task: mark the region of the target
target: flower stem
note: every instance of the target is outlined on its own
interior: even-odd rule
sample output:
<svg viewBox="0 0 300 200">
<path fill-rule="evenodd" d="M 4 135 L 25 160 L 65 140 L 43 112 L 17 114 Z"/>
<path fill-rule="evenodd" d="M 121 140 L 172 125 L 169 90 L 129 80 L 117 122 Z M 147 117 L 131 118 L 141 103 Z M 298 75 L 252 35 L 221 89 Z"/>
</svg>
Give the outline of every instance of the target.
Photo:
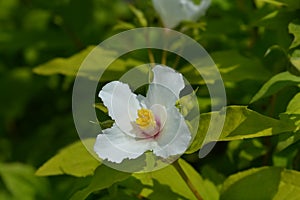
<svg viewBox="0 0 300 200">
<path fill-rule="evenodd" d="M 148 48 L 148 54 L 150 62 L 150 63 L 155 64 L 155 61 L 153 53 L 150 48 L 149 50 Z"/>
<path fill-rule="evenodd" d="M 178 65 L 180 60 L 180 56 L 178 55 L 177 54 L 173 67 L 173 69 L 176 69 Z"/>
<path fill-rule="evenodd" d="M 162 62 L 160 62 L 164 65 L 166 65 L 167 59 L 167 52 L 165 49 L 162 54 Z"/>
<path fill-rule="evenodd" d="M 203 200 L 203 199 L 199 193 L 198 192 L 194 185 L 193 185 L 191 181 L 186 174 L 178 162 L 178 160 L 174 162 L 173 165 L 177 171 L 183 179 L 187 185 L 193 193 L 197 199 L 198 200 Z"/>
</svg>

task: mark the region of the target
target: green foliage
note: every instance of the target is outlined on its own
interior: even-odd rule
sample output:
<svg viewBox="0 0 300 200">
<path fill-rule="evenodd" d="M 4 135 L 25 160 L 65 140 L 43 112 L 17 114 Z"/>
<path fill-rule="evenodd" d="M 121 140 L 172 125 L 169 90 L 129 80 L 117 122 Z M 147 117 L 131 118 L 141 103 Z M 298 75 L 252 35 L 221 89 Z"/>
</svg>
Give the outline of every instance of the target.
<svg viewBox="0 0 300 200">
<path fill-rule="evenodd" d="M 296 85 L 300 83 L 300 77 L 295 76 L 291 74 L 288 72 L 283 72 L 279 74 L 278 74 L 270 79 L 269 81 L 264 84 L 262 88 L 258 91 L 252 99 L 251 102 L 254 102 L 262 98 L 267 97 L 277 92 L 285 87 L 290 86 Z"/>
<path fill-rule="evenodd" d="M 270 72 L 263 67 L 261 62 L 256 58 L 247 57 L 235 50 L 227 50 L 214 52 L 211 55 L 218 68 L 224 82 L 238 82 L 248 80 L 264 80 L 270 76 Z M 205 82 L 199 78 L 199 74 L 196 72 L 194 68 L 189 66 L 178 70 L 183 73 L 188 79 L 191 84 L 212 84 L 216 81 L 213 79 L 207 79 Z M 202 67 L 202 73 L 208 75 L 214 73 L 213 69 L 209 66 Z M 259 75 L 256 71 L 260 71 Z"/>
<path fill-rule="evenodd" d="M 37 198 L 41 198 L 46 199 L 49 192 L 47 179 L 46 181 L 45 178 L 38 178 L 34 176 L 34 169 L 30 166 L 18 163 L 0 163 L 0 176 L 4 187 L 1 187 L 0 192 L 0 196 L 4 199 L 17 199 L 32 200 Z"/>
<path fill-rule="evenodd" d="M 300 45 L 300 27 L 299 23 L 290 23 L 288 29 L 289 27 L 289 33 L 293 34 L 294 35 L 294 39 L 290 47 L 290 48 L 294 48 Z"/>
<path fill-rule="evenodd" d="M 218 66 L 224 82 L 237 82 L 245 80 L 264 80 L 269 77 L 270 77 L 270 72 L 265 69 L 259 59 L 250 57 L 243 56 L 239 52 L 234 50 L 229 51 L 213 52 L 212 55 L 211 55 L 215 62 Z M 258 75 L 257 71 L 261 72 Z"/>
<path fill-rule="evenodd" d="M 295 50 L 292 55 L 290 59 L 290 60 L 292 64 L 297 70 L 298 74 L 300 71 L 300 50 Z"/>
<path fill-rule="evenodd" d="M 288 106 L 287 107 L 286 113 L 289 114 L 300 114 L 300 93 L 299 93 L 297 94 L 296 94 L 290 102 Z"/>
<path fill-rule="evenodd" d="M 90 79 L 97 79 L 97 77 L 90 76 L 94 71 L 103 70 L 106 68 L 103 65 L 104 62 L 109 64 L 110 60 L 114 60 L 116 53 L 114 52 L 106 51 L 99 48 L 95 48 L 95 46 L 90 46 L 78 53 L 68 58 L 56 58 L 37 67 L 33 71 L 38 74 L 43 75 L 49 75 L 60 74 L 68 76 L 77 76 L 75 75 L 86 77 Z M 118 77 L 121 77 L 123 74 L 123 72 L 129 69 L 133 66 L 137 66 L 141 63 L 133 59 L 124 60 L 118 59 L 107 69 L 101 78 L 101 81 L 111 81 Z M 102 56 L 101 63 L 93 63 L 87 67 L 86 66 L 86 71 L 81 71 L 81 73 L 78 72 L 79 69 L 84 60 L 92 50 L 98 53 Z"/>
<path fill-rule="evenodd" d="M 46 75 L 61 74 L 69 76 L 74 76 L 76 75 L 81 63 L 83 62 L 85 57 L 90 53 L 95 46 L 92 46 L 68 58 L 56 58 L 35 68 L 33 71 L 38 74 L 42 75 Z"/>
<path fill-rule="evenodd" d="M 66 147 L 53 157 L 37 170 L 36 175 L 40 176 L 44 176 L 57 175 L 66 174 L 78 177 L 84 177 L 93 174 L 95 169 L 100 165 L 100 162 L 91 155 L 88 151 L 84 145 L 92 147 L 95 141 L 93 138 L 88 140 L 83 140 L 84 144 L 80 141 Z M 82 159 L 78 159 L 79 156 Z"/>
<path fill-rule="evenodd" d="M 273 167 L 263 167 L 261 168 L 253 169 L 241 172 L 233 175 L 228 178 L 224 183 L 221 193 L 221 199 L 228 199 L 232 200 L 239 199 L 278 199 L 299 199 L 300 189 L 299 179 L 300 177 L 300 173 L 296 171 Z M 251 192 L 248 191 L 251 190 Z"/>
<path fill-rule="evenodd" d="M 208 135 L 206 136 L 209 126 L 218 126 L 219 122 L 219 118 L 224 115 L 224 111 L 217 112 L 205 113 L 200 116 L 200 123 L 197 135 L 187 152 L 192 153 L 200 149 L 204 140 L 205 136 L 208 138 L 207 142 L 220 141 L 242 140 L 243 139 L 259 137 L 276 135 L 277 134 L 295 130 L 295 128 L 292 124 L 288 124 L 282 121 L 271 118 L 260 114 L 254 111 L 248 109 L 244 106 L 231 106 L 226 108 L 226 116 L 224 126 L 222 132 L 220 136 L 212 135 Z M 215 117 L 216 121 L 210 121 L 212 115 Z"/>
<path fill-rule="evenodd" d="M 133 12 L 137 19 L 140 25 L 140 26 L 145 27 L 146 27 L 148 23 L 147 24 L 147 20 L 144 15 L 142 11 L 131 5 L 129 7 L 132 12 Z"/>
<path fill-rule="evenodd" d="M 176 168 L 180 167 L 194 186 L 197 191 L 202 195 L 204 199 L 218 199 L 218 191 L 215 185 L 209 180 L 202 178 L 200 174 L 197 173 L 193 167 L 183 160 L 178 160 L 178 165 L 171 165 L 163 169 L 154 172 L 143 174 L 134 174 L 133 176 L 141 180 L 143 184 L 149 185 L 151 186 L 155 185 L 155 180 L 159 182 L 160 184 L 169 186 L 172 191 L 179 195 L 177 198 L 181 196 L 187 199 L 195 199 L 194 195 L 187 185 L 185 181 L 180 174 Z M 148 191 L 147 193 L 141 195 L 147 195 Z M 155 192 L 155 190 L 154 190 L 150 192 Z M 157 197 L 153 199 L 158 199 Z"/>
<path fill-rule="evenodd" d="M 118 171 L 108 167 L 104 165 L 101 165 L 95 172 L 95 173 L 89 185 L 83 189 L 75 193 L 71 198 L 71 200 L 78 200 L 85 199 L 93 192 L 101 190 L 109 187 L 113 184 L 120 181 L 124 180 L 130 176 L 130 174 Z"/>
<path fill-rule="evenodd" d="M 23 199 L 27 200 L 42 199 L 131 199 L 148 199 L 152 200 L 167 199 L 197 199 L 197 193 L 205 200 L 230 199 L 300 199 L 300 75 L 300 0 L 241 0 L 237 1 L 223 0 L 213 0 L 205 16 L 194 22 L 184 21 L 175 29 L 198 41 L 210 54 L 218 67 L 226 88 L 228 106 L 219 111 L 210 112 L 211 102 L 218 103 L 218 98 L 211 100 L 206 85 L 218 84 L 214 79 L 203 81 L 200 74 L 188 63 L 176 55 L 152 49 L 153 56 L 156 62 L 164 61 L 183 74 L 195 90 L 201 114 L 197 133 L 190 147 L 178 161 L 160 170 L 143 174 L 130 174 L 118 171 L 101 164 L 94 153 L 87 150 L 86 146 L 93 150 L 94 139 L 83 140 L 84 145 L 79 141 L 72 118 L 72 85 L 76 75 L 94 80 L 93 73 L 104 68 L 104 64 L 110 64 L 99 81 L 99 88 L 107 82 L 116 80 L 133 67 L 149 62 L 151 58 L 146 50 L 133 51 L 109 63 L 117 53 L 94 47 L 100 42 L 121 31 L 139 27 L 162 26 L 160 16 L 153 10 L 152 1 L 126 0 L 107 1 L 89 0 L 83 2 L 79 0 L 30 1 L 12 0 L 0 0 L 0 94 L 0 199 Z M 96 98 L 93 106 L 97 109 L 99 124 L 103 129 L 110 127 L 114 122 L 109 118 L 107 108 Z M 191 130 L 194 130 L 199 119 L 195 115 L 196 105 L 186 104 L 180 108 Z M 100 54 L 102 59 L 77 75 L 80 66 L 92 50 Z M 199 159 L 197 151 L 203 146 L 205 136 L 205 143 L 216 142 L 213 151 L 203 159 Z M 226 110 L 225 123 L 220 136 L 216 135 L 220 117 L 225 115 Z M 205 66 L 201 72 L 209 75 L 211 70 L 210 66 Z M 180 99 L 179 103 L 192 101 L 188 95 Z M 209 125 L 213 131 L 210 135 L 206 135 Z M 216 117 L 214 122 L 210 120 L 212 116 Z M 137 90 L 145 92 L 143 87 Z"/>
</svg>

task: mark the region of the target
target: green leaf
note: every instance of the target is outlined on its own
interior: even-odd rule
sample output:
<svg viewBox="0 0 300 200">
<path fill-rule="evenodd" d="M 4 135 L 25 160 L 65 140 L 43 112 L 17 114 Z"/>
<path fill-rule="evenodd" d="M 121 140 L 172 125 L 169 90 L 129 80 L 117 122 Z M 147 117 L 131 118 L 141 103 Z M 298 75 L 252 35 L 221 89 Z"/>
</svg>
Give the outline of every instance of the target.
<svg viewBox="0 0 300 200">
<path fill-rule="evenodd" d="M 256 58 L 245 57 L 235 50 L 225 51 L 213 52 L 211 55 L 218 68 L 224 82 L 237 82 L 245 80 L 265 80 L 271 76 L 270 72 L 266 70 L 258 59 Z M 206 79 L 204 83 L 199 74 L 192 66 L 187 66 L 179 70 L 179 72 L 183 73 L 188 79 L 191 84 L 213 84 L 215 81 L 215 75 L 214 77 L 215 70 L 210 66 L 203 66 L 201 69 L 201 73 L 206 75 L 207 77 L 211 77 L 211 79 Z"/>
<path fill-rule="evenodd" d="M 139 196 L 144 188 L 144 186 L 141 182 L 141 181 L 137 179 L 132 176 L 131 176 L 124 181 L 114 184 L 114 186 L 109 188 L 109 199 L 118 199 L 121 195 L 123 200 L 137 200 L 141 199 L 140 196 Z M 117 191 L 116 189 L 117 187 Z"/>
<path fill-rule="evenodd" d="M 242 140 L 238 140 L 230 141 L 228 144 L 227 154 L 232 161 L 234 162 L 238 169 L 245 169 L 249 167 L 254 160 L 266 154 L 267 153 L 267 149 L 259 139 L 255 138 L 255 139 Z"/>
<path fill-rule="evenodd" d="M 142 11 L 131 5 L 129 5 L 130 10 L 132 11 L 137 18 L 139 23 L 142 27 L 147 27 L 148 22 L 147 21 Z"/>
<path fill-rule="evenodd" d="M 289 103 L 287 107 L 287 109 L 285 113 L 288 114 L 300 114 L 300 92 L 296 94 Z"/>
<path fill-rule="evenodd" d="M 287 107 L 286 112 L 281 114 L 280 116 L 283 120 L 287 120 L 287 119 L 294 123 L 296 126 L 295 132 L 296 131 L 300 130 L 300 93 L 297 93 L 292 99 L 289 103 Z"/>
<path fill-rule="evenodd" d="M 220 198 L 219 197 L 219 193 L 216 187 L 210 180 L 202 178 L 202 177 L 190 164 L 186 162 L 182 159 L 180 159 L 179 161 L 178 159 L 179 166 L 180 165 L 190 181 L 196 188 L 196 189 L 201 196 L 205 199 L 211 200 Z"/>
<path fill-rule="evenodd" d="M 99 123 L 101 127 L 101 129 L 104 129 L 111 128 L 114 123 L 114 121 L 112 120 L 105 120 L 107 121 L 99 122 Z"/>
<path fill-rule="evenodd" d="M 299 151 L 300 139 L 300 134 L 294 133 L 287 133 L 289 134 L 285 134 L 279 135 L 278 140 L 279 141 L 276 147 L 275 151 L 272 156 L 274 166 L 289 168 L 293 168 L 297 158 L 296 156 Z"/>
<path fill-rule="evenodd" d="M 262 88 L 258 91 L 252 99 L 250 103 L 252 103 L 260 99 L 271 95 L 277 92 L 281 89 L 288 86 L 296 85 L 300 83 L 300 77 L 296 76 L 293 75 L 288 72 L 283 72 L 274 76 L 268 81 L 264 84 Z"/>
<path fill-rule="evenodd" d="M 295 50 L 292 55 L 290 59 L 291 62 L 293 66 L 297 69 L 298 73 L 300 73 L 300 50 Z"/>
<path fill-rule="evenodd" d="M 45 63 L 33 69 L 34 72 L 40 75 L 47 75 L 60 74 L 70 76 L 75 76 L 81 64 L 86 57 L 95 47 L 96 46 L 91 46 L 74 55 L 68 58 L 56 58 Z"/>
<path fill-rule="evenodd" d="M 9 199 L 16 199 L 33 200 L 38 198 L 41 199 L 45 199 L 49 195 L 48 184 L 44 178 L 36 177 L 34 174 L 34 169 L 30 166 L 22 164 L 16 163 L 0 163 L 0 176 L 6 188 L 13 197 Z"/>
<path fill-rule="evenodd" d="M 146 194 L 147 198 L 148 199 L 153 200 L 170 199 L 183 200 L 187 200 L 186 198 L 172 191 L 170 187 L 168 185 L 160 184 L 157 180 L 153 179 L 153 184 L 151 193 L 148 197 Z M 143 196 L 142 194 L 141 196 Z"/>
<path fill-rule="evenodd" d="M 124 180 L 131 176 L 129 175 L 131 174 L 127 173 L 121 172 L 103 165 L 101 165 L 101 166 L 97 168 L 95 172 L 89 185 L 85 188 L 75 193 L 71 198 L 71 200 L 79 200 L 86 199 L 91 193 L 108 188 L 113 184 Z"/>
<path fill-rule="evenodd" d="M 149 173 L 143 174 L 133 174 L 133 176 L 141 180 L 143 184 L 152 186 L 154 181 L 157 180 L 160 184 L 169 186 L 173 192 L 188 199 L 194 200 L 196 198 L 182 177 L 173 165 L 170 165 L 160 170 Z M 178 163 L 181 167 L 189 179 L 196 189 L 198 193 L 202 196 L 204 200 L 211 200 L 218 199 L 219 195 L 218 196 L 218 191 L 215 185 L 211 181 L 207 179 L 203 179 L 199 173 L 190 165 L 182 159 L 178 159 Z"/>
<path fill-rule="evenodd" d="M 265 116 L 249 109 L 245 106 L 230 106 L 226 108 L 226 115 L 225 122 L 223 127 L 222 132 L 219 138 L 213 135 L 206 135 L 209 126 L 216 127 L 220 126 L 218 118 L 225 114 L 223 111 L 206 113 L 200 115 L 200 122 L 198 132 L 190 147 L 186 153 L 192 153 L 200 149 L 205 137 L 209 137 L 207 138 L 207 142 L 220 141 L 226 141 L 237 140 L 267 136 L 269 136 L 285 132 L 292 131 L 296 128 L 291 124 Z M 211 121 L 211 116 L 213 115 L 216 121 Z"/>
<path fill-rule="evenodd" d="M 299 1 L 291 0 L 278 0 L 280 1 L 286 4 L 287 4 L 288 8 L 288 9 L 292 10 L 296 10 L 300 8 L 300 2 Z"/>
<path fill-rule="evenodd" d="M 204 179 L 205 178 L 206 178 L 212 181 L 218 188 L 218 190 L 221 185 L 222 185 L 226 178 L 225 175 L 224 175 L 216 170 L 213 166 L 211 166 L 208 164 L 204 164 L 201 168 L 201 173 Z"/>
<path fill-rule="evenodd" d="M 136 28 L 133 24 L 127 22 L 121 21 L 120 21 L 112 28 L 115 30 L 128 30 Z"/>
<path fill-rule="evenodd" d="M 296 22 L 291 22 L 293 23 L 290 23 L 288 27 L 289 29 L 289 33 L 293 34 L 294 35 L 294 39 L 291 45 L 290 44 L 290 48 L 294 48 L 300 45 L 300 24 Z"/>
<path fill-rule="evenodd" d="M 257 1 L 255 2 L 264 3 L 268 3 L 275 6 L 282 7 L 287 6 L 287 4 L 273 0 L 259 0 L 261 1 Z"/>
<path fill-rule="evenodd" d="M 44 164 L 37 170 L 36 175 L 41 176 L 60 175 L 65 174 L 74 176 L 79 177 L 84 177 L 93 174 L 95 170 L 101 163 L 95 158 L 91 154 L 82 143 L 83 142 L 79 141 L 68 146 L 63 149 L 56 155 L 49 160 Z M 85 145 L 92 146 L 96 140 L 92 139 L 88 139 L 83 141 Z"/>
<path fill-rule="evenodd" d="M 300 174 L 298 171 L 290 170 L 285 170 L 283 169 L 281 173 L 281 177 L 280 182 L 277 193 L 276 194 L 273 199 L 276 200 L 288 199 L 289 200 L 296 200 L 300 199 Z"/>
<path fill-rule="evenodd" d="M 246 171 L 240 172 L 231 176 L 224 182 L 223 187 L 221 191 L 221 200 L 237 200 L 244 199 L 242 200 L 265 199 L 274 199 L 278 200 L 287 199 L 296 200 L 300 198 L 300 173 L 296 171 L 290 170 L 286 170 L 281 168 L 273 167 L 264 167 L 260 168 L 252 169 Z"/>
<path fill-rule="evenodd" d="M 216 52 L 212 53 L 212 57 L 219 68 L 223 79 L 225 81 L 231 81 L 236 82 L 244 80 L 266 80 L 267 77 L 270 77 L 270 73 L 264 68 L 260 61 L 256 58 L 246 57 L 242 55 L 237 51 L 233 50 L 229 50 L 231 51 L 226 51 Z"/>
<path fill-rule="evenodd" d="M 97 103 L 93 105 L 95 106 L 94 107 L 100 110 L 105 113 L 108 113 L 108 110 L 106 106 L 105 107 L 103 103 Z"/>
<path fill-rule="evenodd" d="M 68 76 L 77 76 L 75 75 L 87 77 L 93 80 L 99 80 L 99 77 L 93 77 L 94 72 L 98 72 L 102 70 L 106 70 L 102 75 L 101 80 L 102 82 L 115 80 L 123 75 L 123 73 L 133 66 L 136 66 L 140 65 L 140 62 L 132 59 L 125 60 L 119 59 L 115 60 L 116 56 L 117 57 L 115 52 L 104 50 L 102 48 L 93 46 L 89 46 L 89 47 L 74 55 L 68 58 L 56 58 L 34 68 L 34 72 L 40 75 L 49 75 L 60 74 Z M 101 55 L 101 59 L 97 60 L 86 60 L 86 62 L 92 62 L 87 64 L 86 63 L 84 70 L 80 70 L 80 73 L 77 73 L 81 65 L 85 59 L 93 50 L 93 54 L 97 54 Z M 109 67 L 105 66 L 106 64 L 110 64 Z M 115 61 L 112 63 L 110 62 Z"/>
</svg>

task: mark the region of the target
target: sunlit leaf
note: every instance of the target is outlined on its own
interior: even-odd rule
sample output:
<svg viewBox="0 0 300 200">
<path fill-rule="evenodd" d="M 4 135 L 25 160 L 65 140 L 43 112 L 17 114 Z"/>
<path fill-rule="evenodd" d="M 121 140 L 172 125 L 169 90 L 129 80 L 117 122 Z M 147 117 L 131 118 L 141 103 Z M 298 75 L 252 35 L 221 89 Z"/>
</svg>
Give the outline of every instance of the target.
<svg viewBox="0 0 300 200">
<path fill-rule="evenodd" d="M 86 49 L 68 58 L 56 58 L 35 68 L 34 69 L 33 71 L 38 74 L 42 75 L 46 75 L 61 74 L 71 76 L 75 76 L 81 64 L 85 58 L 92 50 L 96 46 L 91 46 Z"/>
<path fill-rule="evenodd" d="M 153 181 L 152 191 L 151 191 L 150 195 L 144 195 L 149 199 L 153 200 L 170 199 L 186 200 L 188 199 L 182 196 L 177 193 L 173 192 L 169 186 L 164 184 L 160 184 L 156 179 L 151 180 Z M 141 196 L 143 196 L 142 194 Z"/>
<path fill-rule="evenodd" d="M 198 132 L 193 142 L 190 147 L 186 153 L 192 153 L 200 149 L 205 137 L 207 137 L 207 142 L 220 141 L 226 141 L 237 140 L 267 136 L 275 135 L 281 133 L 292 131 L 296 128 L 291 124 L 265 116 L 247 108 L 248 107 L 242 106 L 230 106 L 226 108 L 226 116 L 224 125 L 221 133 L 219 137 L 215 135 L 206 135 L 209 126 L 216 127 L 220 126 L 219 121 L 211 121 L 211 115 L 214 115 L 215 119 L 218 119 L 218 117 L 224 115 L 223 111 L 218 112 L 214 112 L 201 114 L 200 118 L 200 122 Z"/>
<path fill-rule="evenodd" d="M 119 21 L 114 27 L 113 29 L 116 30 L 128 30 L 136 28 L 133 24 L 121 21 Z"/>
<path fill-rule="evenodd" d="M 49 75 L 60 74 L 68 76 L 84 76 L 93 80 L 97 80 L 101 77 L 94 77 L 94 72 L 97 72 L 105 69 L 105 73 L 102 74 L 101 81 L 111 81 L 121 77 L 130 67 L 140 65 L 140 62 L 132 59 L 124 60 L 119 59 L 115 59 L 117 53 L 110 51 L 105 51 L 99 47 L 91 46 L 68 58 L 56 58 L 45 63 L 37 67 L 32 70 L 36 73 L 42 75 Z M 81 70 L 80 73 L 77 73 L 80 67 L 84 60 L 89 54 L 93 50 L 94 54 L 98 53 L 101 58 L 87 61 L 92 62 L 85 66 L 84 70 Z M 103 63 L 109 63 L 111 60 L 114 61 L 111 66 L 104 66 Z"/>
<path fill-rule="evenodd" d="M 286 112 L 281 114 L 280 117 L 285 120 L 288 119 L 293 122 L 296 126 L 296 131 L 300 130 L 300 93 L 297 93 L 292 99 L 289 103 L 287 107 Z"/>
<path fill-rule="evenodd" d="M 81 141 L 79 141 L 64 148 L 56 155 L 49 160 L 37 170 L 36 175 L 41 176 L 59 175 L 64 174 L 80 177 L 84 177 L 93 174 L 95 169 L 101 164 L 98 160 L 91 155 Z M 94 139 L 89 139 L 82 141 L 87 145 L 93 145 L 95 141 Z"/>
<path fill-rule="evenodd" d="M 282 7 L 287 6 L 287 4 L 274 0 L 259 0 L 256 2 L 261 3 L 267 3 L 275 6 Z"/>
<path fill-rule="evenodd" d="M 294 48 L 300 45 L 300 24 L 295 22 L 291 22 L 293 23 L 290 23 L 288 27 L 289 29 L 289 33 L 293 34 L 294 38 L 294 39 L 290 47 L 290 48 Z"/>
<path fill-rule="evenodd" d="M 286 111 L 287 114 L 300 114 L 300 93 L 297 93 L 289 103 Z"/>
<path fill-rule="evenodd" d="M 251 102 L 252 103 L 262 98 L 267 97 L 277 92 L 283 88 L 289 86 L 291 86 L 296 85 L 300 83 L 300 77 L 295 76 L 291 74 L 288 72 L 283 72 L 274 76 L 262 86 L 262 87 L 255 95 L 252 99 Z"/>
<path fill-rule="evenodd" d="M 296 69 L 297 69 L 299 75 L 300 71 L 300 50 L 295 50 L 292 55 L 290 59 L 291 62 Z M 299 26 L 300 28 L 300 25 Z"/>
<path fill-rule="evenodd" d="M 94 104 L 94 107 L 100 110 L 105 113 L 109 113 L 108 112 L 107 106 L 106 108 L 103 103 L 98 103 Z"/>
<path fill-rule="evenodd" d="M 169 186 L 172 191 L 188 199 L 195 200 L 193 199 L 197 199 L 182 177 L 173 165 L 167 167 L 160 170 L 149 173 L 143 174 L 134 174 L 135 177 L 141 180 L 143 184 L 149 185 L 153 185 L 153 179 L 157 180 L 160 184 Z M 218 191 L 215 185 L 211 181 L 207 179 L 203 179 L 199 173 L 190 165 L 185 161 L 179 158 L 178 163 L 190 181 L 195 187 L 198 193 L 202 196 L 204 200 L 211 200 L 218 199 Z"/>
<path fill-rule="evenodd" d="M 263 168 L 251 169 L 246 171 L 240 172 L 229 177 L 224 183 L 221 193 L 221 200 L 237 200 L 244 199 L 242 200 L 263 199 L 274 199 L 279 200 L 283 199 L 296 200 L 300 198 L 300 172 L 274 167 L 261 167 Z"/>
<path fill-rule="evenodd" d="M 98 168 L 97 168 L 95 172 L 89 185 L 85 188 L 76 192 L 71 198 L 71 200 L 80 200 L 85 199 L 92 193 L 109 187 L 114 183 L 122 181 L 126 179 L 131 175 L 128 173 L 121 172 L 103 165 L 102 165 Z"/>
</svg>

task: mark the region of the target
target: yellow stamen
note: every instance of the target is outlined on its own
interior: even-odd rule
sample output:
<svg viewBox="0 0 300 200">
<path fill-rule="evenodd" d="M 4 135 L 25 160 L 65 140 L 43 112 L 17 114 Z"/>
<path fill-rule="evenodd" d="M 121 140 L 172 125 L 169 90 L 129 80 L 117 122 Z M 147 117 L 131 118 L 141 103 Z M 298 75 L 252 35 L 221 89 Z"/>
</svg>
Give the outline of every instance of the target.
<svg viewBox="0 0 300 200">
<path fill-rule="evenodd" d="M 156 127 L 156 123 L 154 115 L 153 115 L 152 111 L 144 108 L 143 108 L 139 110 L 138 111 L 138 118 L 136 120 L 136 124 L 143 130 L 152 129 Z"/>
</svg>

